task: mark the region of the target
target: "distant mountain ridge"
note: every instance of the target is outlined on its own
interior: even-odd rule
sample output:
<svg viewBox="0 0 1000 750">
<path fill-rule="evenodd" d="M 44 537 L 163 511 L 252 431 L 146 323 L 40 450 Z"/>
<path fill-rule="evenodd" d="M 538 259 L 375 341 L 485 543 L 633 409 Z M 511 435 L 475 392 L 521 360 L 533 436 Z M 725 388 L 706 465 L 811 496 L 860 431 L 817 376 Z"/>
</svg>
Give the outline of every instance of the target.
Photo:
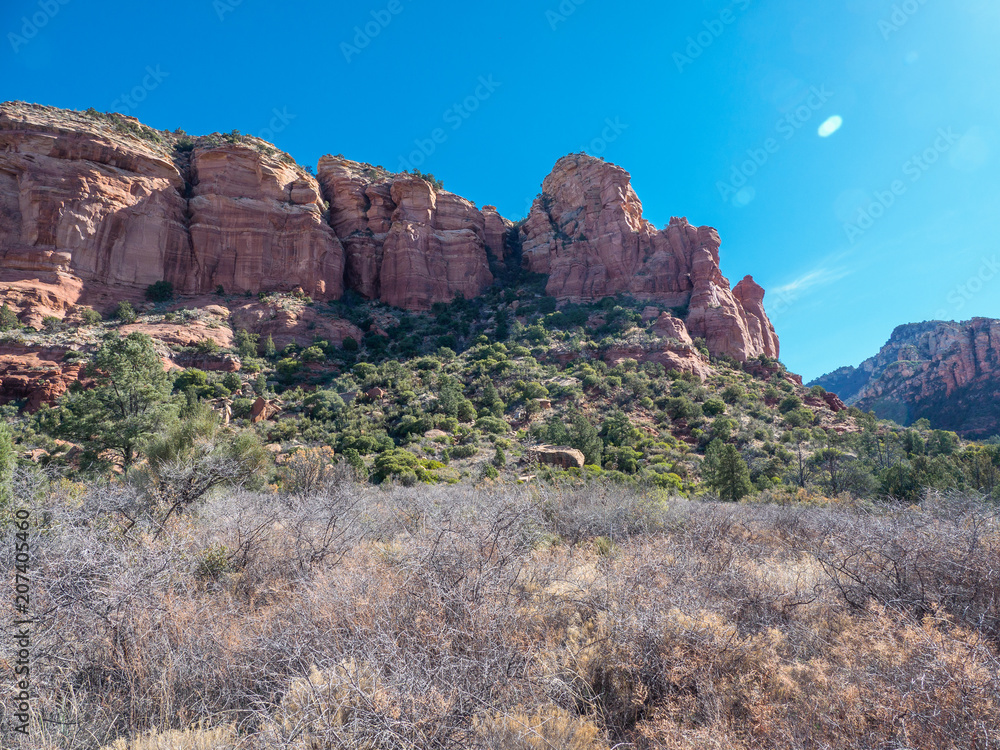
<svg viewBox="0 0 1000 750">
<path fill-rule="evenodd" d="M 970 438 L 984 438 L 1000 433 L 1000 319 L 976 318 L 965 322 L 933 321 L 902 325 L 894 330 L 889 340 L 875 356 L 854 367 L 843 367 L 809 382 L 836 393 L 848 404 L 907 425 L 921 418 L 927 418 L 935 428 L 951 430 Z"/>
</svg>

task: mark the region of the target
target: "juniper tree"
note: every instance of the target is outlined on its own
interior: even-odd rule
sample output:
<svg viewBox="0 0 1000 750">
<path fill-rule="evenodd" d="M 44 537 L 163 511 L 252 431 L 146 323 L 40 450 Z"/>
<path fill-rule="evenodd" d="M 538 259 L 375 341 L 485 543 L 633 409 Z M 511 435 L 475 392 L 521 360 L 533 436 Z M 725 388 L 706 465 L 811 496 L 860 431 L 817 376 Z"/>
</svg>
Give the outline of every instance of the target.
<svg viewBox="0 0 1000 750">
<path fill-rule="evenodd" d="M 43 427 L 51 433 L 81 443 L 93 459 L 110 452 L 126 470 L 140 457 L 144 443 L 172 417 L 174 410 L 170 399 L 172 383 L 150 337 L 136 332 L 122 338 L 116 332 L 107 337 L 84 371 L 85 377 L 92 381 L 92 387 L 74 389 L 65 396 L 58 407 L 47 413 L 42 420 Z"/>
</svg>

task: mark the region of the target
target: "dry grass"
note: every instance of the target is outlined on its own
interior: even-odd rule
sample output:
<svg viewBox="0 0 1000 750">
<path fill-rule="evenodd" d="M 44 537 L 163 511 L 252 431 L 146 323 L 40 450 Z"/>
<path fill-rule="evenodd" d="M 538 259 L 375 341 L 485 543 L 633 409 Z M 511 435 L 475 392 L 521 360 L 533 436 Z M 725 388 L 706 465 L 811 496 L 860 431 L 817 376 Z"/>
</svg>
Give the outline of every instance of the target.
<svg viewBox="0 0 1000 750">
<path fill-rule="evenodd" d="M 1000 604 L 1000 532 L 994 510 L 971 499 L 936 500 L 914 509 L 807 508 L 693 503 L 609 488 L 431 487 L 378 489 L 337 479 L 294 494 L 223 494 L 160 534 L 141 498 L 118 486 L 61 487 L 38 495 L 35 517 L 48 520 L 33 536 L 36 633 L 32 740 L 12 747 L 144 749 L 479 748 L 493 750 L 640 748 L 914 748 L 1000 748 Z"/>
</svg>

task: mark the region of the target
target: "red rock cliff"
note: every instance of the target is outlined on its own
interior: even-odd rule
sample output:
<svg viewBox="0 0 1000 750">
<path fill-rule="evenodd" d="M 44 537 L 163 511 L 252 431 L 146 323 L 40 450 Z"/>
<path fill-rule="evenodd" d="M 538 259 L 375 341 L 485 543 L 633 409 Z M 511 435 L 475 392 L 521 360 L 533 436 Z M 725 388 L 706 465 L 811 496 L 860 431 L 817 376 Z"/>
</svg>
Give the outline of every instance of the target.
<svg viewBox="0 0 1000 750">
<path fill-rule="evenodd" d="M 39 283 L 57 292 L 44 302 L 50 308 L 94 301 L 103 294 L 110 300 L 141 293 L 148 285 L 161 280 L 171 281 L 180 293 L 196 294 L 222 287 L 228 292 L 289 291 L 298 286 L 319 297 L 339 297 L 343 291 L 343 247 L 325 220 L 318 182 L 260 140 L 248 138 L 232 144 L 213 137 L 201 139 L 191 153 L 175 149 L 178 138 L 146 128 L 132 118 L 73 112 L 17 103 L 0 104 L 0 280 L 11 287 L 24 286 L 24 300 L 31 302 L 30 289 Z"/>
<path fill-rule="evenodd" d="M 975 318 L 964 322 L 936 321 L 898 326 L 879 353 L 856 368 L 846 367 L 810 382 L 839 393 L 847 403 L 908 426 L 920 418 L 928 418 L 933 427 L 955 431 L 969 438 L 981 438 L 1000 433 L 1000 319 Z"/>
<path fill-rule="evenodd" d="M 549 275 L 548 293 L 564 301 L 588 301 L 626 292 L 640 299 L 656 300 L 689 310 L 686 322 L 692 336 L 704 337 L 712 354 L 727 354 L 743 361 L 764 354 L 777 358 L 779 351 L 778 339 L 763 307 L 763 291 L 749 276 L 733 291 L 719 267 L 720 238 L 713 228 L 691 226 L 686 219 L 672 219 L 668 227 L 660 232 L 642 217 L 642 205 L 630 184 L 630 175 L 619 167 L 579 153 L 561 159 L 543 183 L 543 194 L 536 199 L 523 229 L 523 262 L 529 270 Z"/>
<path fill-rule="evenodd" d="M 414 175 L 397 174 L 339 157 L 323 157 L 316 179 L 268 143 L 240 134 L 194 137 L 152 130 L 124 116 L 75 112 L 21 103 L 0 104 L 0 281 L 6 298 L 31 320 L 83 303 L 106 308 L 123 298 L 140 298 L 148 285 L 166 279 L 183 295 L 206 294 L 220 287 L 227 293 L 303 290 L 315 298 L 339 298 L 346 288 L 395 306 L 420 311 L 459 295 L 474 298 L 491 285 L 490 258 L 502 263 L 514 250 L 511 231 L 520 231 L 523 266 L 549 276 L 548 292 L 561 300 L 593 300 L 623 292 L 688 310 L 684 323 L 691 336 L 704 338 L 712 352 L 746 360 L 761 354 L 777 357 L 779 344 L 763 307 L 763 290 L 748 277 L 733 290 L 719 268 L 719 236 L 715 230 L 675 218 L 660 232 L 642 217 L 642 206 L 623 169 L 582 154 L 562 158 L 547 178 L 526 222 L 517 230 L 490 205 L 483 209 Z"/>
<path fill-rule="evenodd" d="M 319 162 L 318 176 L 331 207 L 331 221 L 346 250 L 346 285 L 365 297 L 412 310 L 428 310 L 433 303 L 451 301 L 458 293 L 467 298 L 476 297 L 493 282 L 487 255 L 488 245 L 501 245 L 495 254 L 502 259 L 503 221 L 496 212 L 481 212 L 470 202 L 452 193 L 437 189 L 425 180 L 407 174 L 395 175 L 337 157 L 325 157 Z"/>
</svg>

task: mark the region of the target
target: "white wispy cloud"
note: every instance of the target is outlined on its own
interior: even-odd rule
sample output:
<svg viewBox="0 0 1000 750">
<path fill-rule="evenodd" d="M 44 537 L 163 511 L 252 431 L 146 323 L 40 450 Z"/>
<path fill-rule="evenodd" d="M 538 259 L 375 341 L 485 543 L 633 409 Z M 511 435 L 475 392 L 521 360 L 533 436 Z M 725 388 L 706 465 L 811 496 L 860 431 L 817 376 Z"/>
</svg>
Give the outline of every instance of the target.
<svg viewBox="0 0 1000 750">
<path fill-rule="evenodd" d="M 822 286 L 835 282 L 850 275 L 851 271 L 845 268 L 832 268 L 821 267 L 807 273 L 786 284 L 771 290 L 772 294 L 783 296 L 798 296 L 813 287 Z"/>
</svg>

